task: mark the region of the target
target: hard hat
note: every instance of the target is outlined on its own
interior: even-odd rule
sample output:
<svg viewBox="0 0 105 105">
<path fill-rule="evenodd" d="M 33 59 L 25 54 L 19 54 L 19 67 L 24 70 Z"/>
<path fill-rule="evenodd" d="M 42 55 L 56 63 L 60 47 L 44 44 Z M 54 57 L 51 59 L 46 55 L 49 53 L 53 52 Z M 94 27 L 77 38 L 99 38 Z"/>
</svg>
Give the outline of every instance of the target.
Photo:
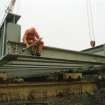
<svg viewBox="0 0 105 105">
<path fill-rule="evenodd" d="M 29 31 L 27 32 L 31 33 L 35 33 L 35 28 L 33 27 L 27 30 Z"/>
</svg>

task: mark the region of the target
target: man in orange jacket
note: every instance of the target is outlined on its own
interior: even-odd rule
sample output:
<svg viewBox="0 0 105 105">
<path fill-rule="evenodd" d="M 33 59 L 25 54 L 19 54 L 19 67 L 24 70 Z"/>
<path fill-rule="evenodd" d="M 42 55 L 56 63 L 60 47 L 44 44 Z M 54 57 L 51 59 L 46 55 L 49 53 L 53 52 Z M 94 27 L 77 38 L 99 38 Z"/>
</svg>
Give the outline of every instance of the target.
<svg viewBox="0 0 105 105">
<path fill-rule="evenodd" d="M 34 27 L 31 28 L 26 30 L 24 35 L 23 36 L 23 42 L 26 46 L 26 48 L 31 48 L 31 54 L 33 55 L 40 56 L 43 48 L 44 47 L 44 43 L 41 39 L 39 35 Z"/>
</svg>

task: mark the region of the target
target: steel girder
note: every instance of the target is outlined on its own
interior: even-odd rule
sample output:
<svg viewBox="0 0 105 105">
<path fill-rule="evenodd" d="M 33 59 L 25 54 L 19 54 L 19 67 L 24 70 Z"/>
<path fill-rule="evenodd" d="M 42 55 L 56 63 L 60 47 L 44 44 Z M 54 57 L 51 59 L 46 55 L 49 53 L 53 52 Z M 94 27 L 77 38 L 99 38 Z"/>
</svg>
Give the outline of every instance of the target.
<svg viewBox="0 0 105 105">
<path fill-rule="evenodd" d="M 46 47 L 45 48 L 43 52 L 41 57 L 37 57 L 33 58 L 32 57 L 29 53 L 28 50 L 22 53 L 21 50 L 22 52 L 23 45 L 17 44 L 16 47 L 17 47 L 15 52 L 13 52 L 8 44 L 9 48 L 8 54 L 0 59 L 0 71 L 2 71 L 6 72 L 10 75 L 30 76 L 31 75 L 43 73 L 49 73 L 58 72 L 62 71 L 69 70 L 72 68 L 78 68 L 78 71 L 80 68 L 84 68 L 93 65 L 105 65 L 105 56 L 94 55 L 90 54 L 83 53 L 76 51 L 65 50 L 61 49 Z M 10 44 L 11 46 L 11 43 Z M 14 45 L 15 47 L 15 44 Z M 20 52 L 17 52 L 18 51 Z"/>
<path fill-rule="evenodd" d="M 83 63 L 95 64 L 99 64 L 104 65 L 105 63 L 105 56 L 96 55 L 92 54 L 89 54 L 77 51 L 67 50 L 62 49 L 58 48 L 49 47 L 45 47 L 42 53 L 41 60 L 44 59 L 44 60 L 48 59 L 46 60 L 54 59 L 52 60 L 56 59 L 54 60 L 66 61 L 64 60 L 68 61 L 66 60 L 76 63 L 81 63 L 85 64 Z M 31 62 L 32 61 L 31 57 L 32 58 L 28 49 L 26 49 L 23 53 L 23 48 L 26 47 L 22 44 L 24 43 L 9 42 L 7 44 L 7 54 L 14 54 L 21 55 L 19 59 L 22 60 L 20 59 L 24 60 L 23 59 L 26 61 L 27 60 L 29 61 L 31 58 Z"/>
</svg>

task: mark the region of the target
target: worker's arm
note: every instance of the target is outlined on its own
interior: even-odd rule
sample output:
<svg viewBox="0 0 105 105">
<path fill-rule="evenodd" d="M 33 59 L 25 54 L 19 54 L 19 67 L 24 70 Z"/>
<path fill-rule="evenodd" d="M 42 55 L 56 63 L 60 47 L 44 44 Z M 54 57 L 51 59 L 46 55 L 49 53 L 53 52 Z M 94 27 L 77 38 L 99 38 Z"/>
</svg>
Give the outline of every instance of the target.
<svg viewBox="0 0 105 105">
<path fill-rule="evenodd" d="M 27 41 L 27 37 L 28 31 L 26 30 L 25 34 L 23 36 L 23 43 L 27 46 L 25 47 L 29 47 L 30 46 Z"/>
<path fill-rule="evenodd" d="M 34 29 L 35 37 L 38 39 L 40 39 L 39 35 L 35 28 Z"/>
<path fill-rule="evenodd" d="M 27 47 L 29 47 L 34 46 L 43 39 L 41 38 L 38 39 L 34 42 Z"/>
</svg>

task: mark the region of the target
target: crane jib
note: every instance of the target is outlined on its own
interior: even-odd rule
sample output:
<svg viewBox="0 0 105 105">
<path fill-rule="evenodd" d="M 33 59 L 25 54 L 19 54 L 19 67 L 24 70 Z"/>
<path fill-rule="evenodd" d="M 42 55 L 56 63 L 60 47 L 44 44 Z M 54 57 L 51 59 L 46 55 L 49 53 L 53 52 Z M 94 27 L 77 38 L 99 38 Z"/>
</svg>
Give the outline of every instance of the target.
<svg viewBox="0 0 105 105">
<path fill-rule="evenodd" d="M 2 20 L 0 24 L 0 30 L 7 16 L 11 11 L 12 13 L 13 8 L 15 4 L 16 0 L 11 0 L 5 11 L 5 13 Z"/>
</svg>

